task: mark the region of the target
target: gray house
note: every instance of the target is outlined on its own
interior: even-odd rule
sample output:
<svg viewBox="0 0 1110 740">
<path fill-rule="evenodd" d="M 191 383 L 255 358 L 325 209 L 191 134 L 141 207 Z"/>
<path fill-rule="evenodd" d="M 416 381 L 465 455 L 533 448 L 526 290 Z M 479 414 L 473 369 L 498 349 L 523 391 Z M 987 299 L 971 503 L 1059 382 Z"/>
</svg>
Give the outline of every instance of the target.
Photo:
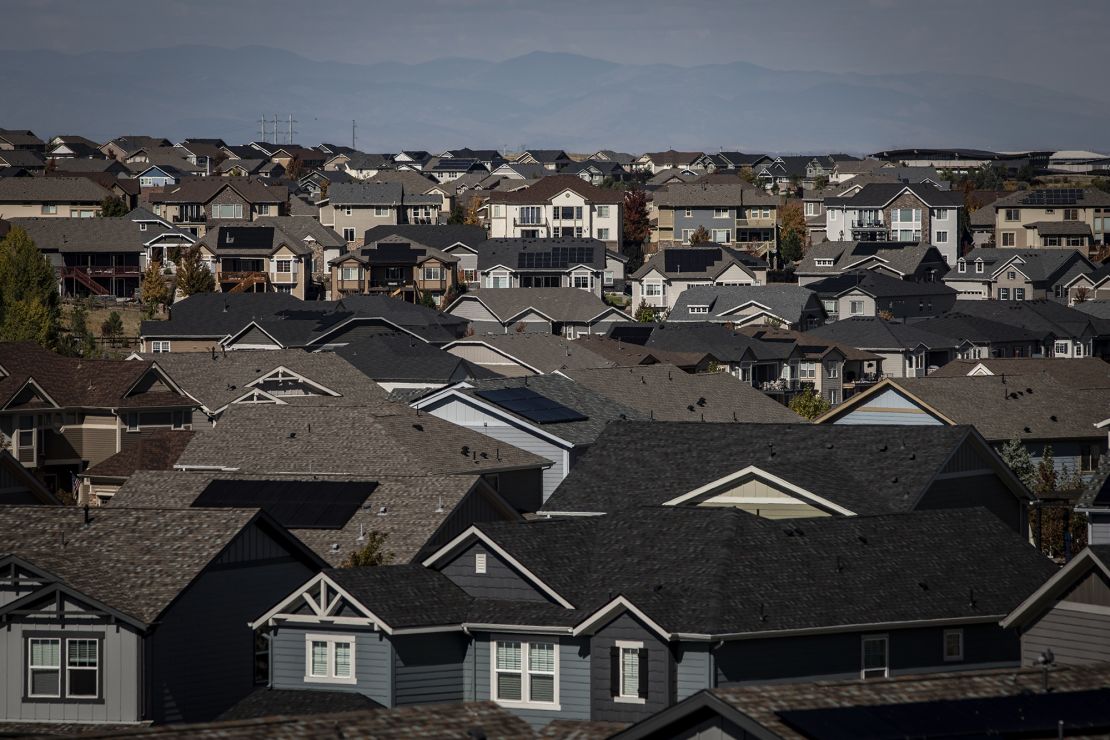
<svg viewBox="0 0 1110 740">
<path fill-rule="evenodd" d="M 1019 638 L 997 626 L 999 620 L 1055 570 L 1018 535 L 986 510 L 934 511 L 867 517 L 824 517 L 786 526 L 726 508 L 646 508 L 610 516 L 473 527 L 418 564 L 326 571 L 308 580 L 251 624 L 270 638 L 270 686 L 281 691 L 318 689 L 359 692 L 384 705 L 491 700 L 539 727 L 557 719 L 636 722 L 703 689 L 759 682 L 833 678 L 871 679 L 925 672 L 1019 665 Z"/>
<path fill-rule="evenodd" d="M 900 319 L 938 316 L 955 307 L 957 291 L 941 282 L 916 282 L 892 277 L 877 271 L 864 269 L 807 283 L 806 287 L 818 295 L 830 321 L 843 317 L 888 314 L 890 318 Z"/>
<path fill-rule="evenodd" d="M 825 321 L 825 311 L 815 292 L 807 288 L 786 284 L 734 286 L 704 285 L 688 288 L 679 295 L 667 318 L 667 322 L 696 322 L 727 323 L 737 326 L 770 324 L 805 330 L 815 328 Z"/>
<path fill-rule="evenodd" d="M 0 662 L 7 678 L 0 684 L 0 721 L 74 724 L 197 721 L 212 719 L 254 689 L 266 655 L 246 622 L 326 565 L 270 517 L 256 509 L 95 509 L 49 506 L 0 506 L 0 619 Z"/>
<path fill-rule="evenodd" d="M 503 288 L 491 290 L 485 289 L 461 295 L 443 310 L 446 318 L 468 320 L 475 334 L 516 332 L 521 333 L 535 332 L 565 336 L 571 339 L 590 334 L 604 334 L 616 323 L 628 322 L 632 319 L 621 310 L 605 303 L 598 295 L 587 290 L 570 287 L 538 287 L 534 288 Z"/>
</svg>

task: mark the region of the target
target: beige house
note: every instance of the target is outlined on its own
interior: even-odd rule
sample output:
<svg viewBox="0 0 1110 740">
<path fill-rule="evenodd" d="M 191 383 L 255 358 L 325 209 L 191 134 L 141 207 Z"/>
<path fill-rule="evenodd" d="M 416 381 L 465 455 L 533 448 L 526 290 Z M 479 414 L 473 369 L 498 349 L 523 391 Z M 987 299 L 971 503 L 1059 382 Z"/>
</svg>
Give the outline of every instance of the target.
<svg viewBox="0 0 1110 740">
<path fill-rule="evenodd" d="M 220 223 L 212 226 L 204 238 L 197 242 L 203 261 L 213 273 L 219 290 L 230 293 L 255 292 L 284 292 L 303 300 L 308 297 L 313 273 L 313 247 L 305 241 L 292 237 L 281 229 L 269 223 L 241 224 Z"/>
<path fill-rule="evenodd" d="M 1106 233 L 1110 230 L 1110 194 L 1097 189 L 1062 188 L 1019 191 L 994 201 L 989 207 L 994 210 L 995 246 L 1003 248 L 1076 248 L 1089 250 L 1092 246 L 1106 244 Z"/>
<path fill-rule="evenodd" d="M 0 179 L 0 218 L 7 219 L 22 217 L 90 218 L 99 216 L 102 201 L 112 195 L 111 191 L 85 177 L 9 177 Z"/>
<path fill-rule="evenodd" d="M 289 198 L 287 187 L 268 185 L 260 181 L 247 178 L 212 177 L 186 181 L 159 189 L 154 189 L 146 196 L 155 214 L 176 226 L 203 237 L 210 221 L 232 220 L 250 222 L 258 218 L 284 215 Z"/>
<path fill-rule="evenodd" d="M 701 285 L 738 286 L 765 285 L 768 266 L 764 261 L 747 253 L 719 245 L 712 244 L 692 247 L 667 247 L 650 256 L 630 278 L 632 285 L 632 310 L 636 310 L 642 304 L 659 311 L 668 311 L 674 307 L 679 296 L 688 288 Z"/>
<path fill-rule="evenodd" d="M 613 250 L 619 250 L 622 238 L 624 198 L 621 192 L 597 187 L 573 175 L 556 175 L 543 178 L 531 186 L 507 192 L 495 191 L 490 193 L 487 209 L 490 238 L 580 238 L 597 239 Z"/>
</svg>

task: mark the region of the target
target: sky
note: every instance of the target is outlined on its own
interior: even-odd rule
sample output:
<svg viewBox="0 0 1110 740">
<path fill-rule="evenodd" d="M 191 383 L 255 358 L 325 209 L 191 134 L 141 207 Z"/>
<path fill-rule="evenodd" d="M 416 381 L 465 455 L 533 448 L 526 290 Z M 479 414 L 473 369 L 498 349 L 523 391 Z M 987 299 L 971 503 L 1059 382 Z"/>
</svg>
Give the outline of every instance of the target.
<svg viewBox="0 0 1110 740">
<path fill-rule="evenodd" d="M 46 49 L 72 53 L 192 44 L 233 48 L 256 45 L 285 49 L 319 61 L 416 63 L 449 57 L 468 57 L 498 61 L 539 50 L 580 54 L 622 63 L 644 64 L 662 61 L 685 66 L 745 61 L 776 69 L 863 73 L 884 72 L 956 72 L 1032 82 L 1087 96 L 1104 96 L 1104 33 L 1110 19 L 1110 2 L 1099 0 L 643 0 L 314 0 L 0 0 L 2 25 L 20 32 L 0 34 L 0 50 Z"/>
</svg>

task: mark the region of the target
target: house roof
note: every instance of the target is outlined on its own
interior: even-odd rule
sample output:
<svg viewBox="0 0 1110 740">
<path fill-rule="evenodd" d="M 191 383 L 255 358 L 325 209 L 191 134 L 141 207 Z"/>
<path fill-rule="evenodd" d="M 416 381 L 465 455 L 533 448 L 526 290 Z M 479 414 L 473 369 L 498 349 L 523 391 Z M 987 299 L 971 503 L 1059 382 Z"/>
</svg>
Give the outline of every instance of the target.
<svg viewBox="0 0 1110 740">
<path fill-rule="evenodd" d="M 1059 383 L 1074 387 L 1104 387 L 1110 384 L 1110 364 L 1098 358 L 1092 357 L 1062 359 L 1040 357 L 998 358 L 991 357 L 978 359 L 955 359 L 930 373 L 929 377 L 966 377 L 977 368 L 981 369 L 975 374 L 1002 375 L 1011 377 L 1040 376 L 1044 375 L 1053 378 Z"/>
<path fill-rule="evenodd" d="M 742 182 L 734 184 L 673 184 L 656 192 L 653 199 L 657 207 L 736 207 L 748 205 L 777 206 L 781 202 L 779 198 L 765 191 Z"/>
<path fill-rule="evenodd" d="M 314 715 L 382 708 L 381 704 L 358 692 L 302 689 L 294 690 L 259 687 L 220 715 L 216 721 L 248 720 L 278 716 L 303 718 Z"/>
<path fill-rule="evenodd" d="M 591 352 L 604 358 L 612 365 L 618 367 L 627 367 L 645 365 L 661 362 L 669 363 L 688 371 L 703 369 L 713 360 L 718 359 L 708 351 L 692 347 L 687 350 L 671 350 L 658 347 L 647 347 L 607 336 L 592 335 L 575 339 L 574 346 L 580 349 L 587 349 Z M 655 325 L 647 326 L 649 332 Z"/>
<path fill-rule="evenodd" d="M 162 188 L 151 188 L 147 197 L 153 203 L 182 204 L 208 203 L 226 187 L 233 190 L 250 203 L 273 204 L 282 204 L 288 200 L 288 188 L 284 186 L 269 185 L 251 178 L 230 178 L 217 176 L 183 179 L 179 184 L 167 185 Z"/>
<path fill-rule="evenodd" d="M 993 279 L 993 273 L 1007 263 L 1016 260 L 1011 268 L 1025 274 L 1033 283 L 1062 278 L 1064 274 L 1090 272 L 1091 264 L 1078 250 L 1057 248 L 1035 249 L 1009 249 L 981 247 L 972 250 L 961 258 L 968 265 L 981 261 L 984 265 L 984 273 L 973 272 L 970 266 L 964 274 L 952 269 L 945 277 L 945 281 L 959 281 Z M 1066 270 L 1073 264 L 1079 269 Z"/>
<path fill-rule="evenodd" d="M 702 285 L 692 286 L 681 292 L 667 318 L 667 322 L 704 321 L 708 318 L 705 314 L 691 314 L 690 306 L 708 306 L 708 317 L 721 319 L 733 316 L 732 311 L 741 307 L 752 305 L 765 308 L 769 313 L 794 325 L 802 322 L 807 312 L 816 310 L 819 315 L 823 310 L 814 292 L 807 287 L 785 284 L 733 286 Z M 736 320 L 743 320 L 743 316 L 735 314 Z"/>
<path fill-rule="evenodd" d="M 684 183 L 691 183 L 699 179 L 703 172 L 700 170 L 687 174 L 687 168 L 669 168 L 658 172 L 646 181 L 646 184 L 650 186 L 667 184 L 676 179 Z"/>
<path fill-rule="evenodd" d="M 78 203 L 98 205 L 112 193 L 86 177 L 44 177 L 22 178 L 8 177 L 0 179 L 0 203 Z"/>
<path fill-rule="evenodd" d="M 1110 322 L 1058 302 L 1046 299 L 1036 299 L 1023 301 L 961 301 L 957 311 L 962 314 L 1019 327 L 1046 335 L 1051 334 L 1057 337 L 1079 337 L 1087 333 L 1099 335 L 1110 334 Z"/>
<path fill-rule="evenodd" d="M 760 360 L 775 361 L 788 359 L 794 348 L 793 343 L 777 342 L 762 342 L 740 331 L 729 328 L 720 323 L 698 322 L 669 322 L 661 325 L 655 325 L 643 347 L 653 353 L 660 350 L 681 353 L 705 353 L 722 362 L 737 363 L 743 361 Z"/>
<path fill-rule="evenodd" d="M 590 238 L 500 238 L 485 240 L 476 247 L 478 254 L 477 265 L 479 270 L 486 270 L 498 266 L 504 266 L 514 270 L 527 271 L 550 271 L 563 272 L 578 265 L 586 265 L 597 270 L 604 270 L 606 262 L 606 248 L 603 242 Z"/>
<path fill-rule="evenodd" d="M 610 512 L 663 504 L 751 466 L 786 481 L 818 497 L 857 514 L 883 514 L 908 511 L 971 432 L 970 427 L 936 426 L 815 425 L 799 422 L 787 424 L 719 424 L 696 422 L 617 423 L 608 427 L 544 505 L 544 510 L 567 512 Z"/>
<path fill-rule="evenodd" d="M 402 203 L 404 192 L 403 186 L 398 183 L 373 183 L 358 182 L 354 183 L 335 183 L 330 186 L 326 196 L 331 205 L 336 206 L 354 205 L 361 206 L 398 206 Z"/>
<path fill-rule="evenodd" d="M 701 157 L 705 156 L 703 152 L 686 152 L 670 149 L 666 151 L 644 153 L 638 160 L 651 161 L 655 166 L 666 165 L 673 167 L 688 165 Z"/>
<path fill-rule="evenodd" d="M 631 277 L 635 279 L 643 278 L 653 270 L 670 279 L 688 279 L 715 278 L 734 264 L 740 265 L 748 274 L 754 276 L 754 270 L 766 269 L 767 265 L 765 261 L 746 252 L 715 244 L 701 246 L 666 247 L 647 257 L 642 265 Z"/>
<path fill-rule="evenodd" d="M 459 243 L 475 248 L 487 239 L 486 230 L 479 226 L 457 225 L 387 225 L 375 226 L 365 232 L 364 243 L 370 244 L 390 236 L 400 236 L 413 242 L 437 249 L 441 251 Z"/>
<path fill-rule="evenodd" d="M 528 187 L 508 192 L 496 191 L 490 194 L 490 201 L 494 203 L 517 204 L 523 205 L 545 203 L 564 191 L 569 190 L 583 197 L 588 204 L 623 204 L 624 198 L 621 191 L 600 188 L 589 183 L 574 175 L 554 175 L 541 178 L 538 182 Z"/>
<path fill-rule="evenodd" d="M 290 237 L 280 229 L 268 224 L 264 224 L 254 221 L 225 220 L 221 221 L 210 221 L 207 225 L 205 236 L 197 242 L 219 256 L 242 255 L 269 255 L 282 246 L 288 247 L 295 255 L 302 256 L 311 254 L 312 248 L 302 240 Z"/>
<path fill-rule="evenodd" d="M 918 328 L 931 334 L 949 339 L 956 346 L 964 342 L 979 344 L 987 344 L 999 342 L 1030 342 L 1043 341 L 1045 337 L 1044 333 L 1031 330 L 1025 327 L 1005 322 L 991 320 L 965 314 L 960 311 L 972 301 L 960 301 L 955 309 L 939 317 L 927 319 L 913 324 Z"/>
<path fill-rule="evenodd" d="M 809 331 L 811 335 L 849 345 L 860 349 L 875 350 L 900 350 L 913 349 L 922 345 L 933 350 L 950 348 L 958 345 L 957 341 L 949 337 L 926 330 L 923 322 L 910 324 L 884 320 L 878 317 L 850 317 L 815 328 Z"/>
<path fill-rule="evenodd" d="M 584 337 L 573 341 L 563 337 L 549 334 L 513 333 L 489 334 L 478 337 L 469 337 L 455 341 L 445 346 L 445 350 L 464 347 L 485 346 L 532 369 L 538 374 L 546 374 L 561 370 L 584 368 L 609 367 L 615 364 L 611 358 L 599 354 L 583 344 Z"/>
<path fill-rule="evenodd" d="M 964 204 L 962 192 L 944 191 L 926 183 L 879 182 L 866 184 L 854 195 L 847 198 L 826 198 L 826 205 L 846 206 L 852 208 L 883 208 L 900 195 L 908 191 L 929 207 L 938 208 L 962 208 Z M 851 185 L 852 180 L 846 184 Z"/>
<path fill-rule="evenodd" d="M 240 405 L 229 408 L 217 426 L 194 438 L 179 459 L 178 468 L 227 468 L 246 473 L 316 473 L 356 475 L 374 478 L 384 476 L 469 475 L 524 468 L 537 468 L 547 464 L 545 459 L 465 428 L 393 403 L 368 406 L 317 405 L 304 402 L 293 415 L 274 405 Z"/>
<path fill-rule="evenodd" d="M 127 217 L 115 218 L 82 218 L 32 217 L 9 219 L 10 224 L 24 229 L 40 251 L 66 253 L 115 253 L 128 252 L 145 254 L 146 243 L 160 236 L 173 237 L 175 242 L 190 244 L 196 239 L 194 235 L 154 222 L 146 222 L 146 230 L 141 230 L 139 221 Z"/>
<path fill-rule="evenodd" d="M 940 271 L 944 273 L 943 259 L 936 247 L 926 244 L 914 244 L 891 242 L 843 242 L 831 241 L 815 244 L 809 249 L 796 268 L 796 273 L 800 275 L 826 275 L 839 274 L 865 262 L 885 267 L 907 276 L 913 275 L 925 261 L 936 262 Z M 833 265 L 819 265 L 816 260 L 833 260 Z"/>
<path fill-rule="evenodd" d="M 673 365 L 661 363 L 634 367 L 568 369 L 561 371 L 573 380 L 623 405 L 640 411 L 659 421 L 755 422 L 760 423 L 789 423 L 799 421 L 799 417 L 783 405 L 728 373 L 687 373 Z"/>
<path fill-rule="evenodd" d="M 836 297 L 857 290 L 878 299 L 900 297 L 936 296 L 955 297 L 957 291 L 941 282 L 920 282 L 905 280 L 871 270 L 854 270 L 854 271 L 826 278 L 807 284 L 806 288 L 813 291 L 822 297 Z"/>
<path fill-rule="evenodd" d="M 45 143 L 30 130 L 8 129 L 0 129 L 0 140 L 6 141 L 14 147 L 41 147 Z"/>
<path fill-rule="evenodd" d="M 488 289 L 462 295 L 445 310 L 449 313 L 453 307 L 465 301 L 479 301 L 504 324 L 525 312 L 532 309 L 557 322 L 588 322 L 611 310 L 625 317 L 619 310 L 614 309 L 590 291 L 574 288 L 508 288 Z"/>
<path fill-rule="evenodd" d="M 1075 304 L 1072 308 L 1083 313 L 1085 313 L 1093 317 L 1105 320 L 1110 320 L 1110 300 L 1099 299 L 1101 300 L 1090 300 Z"/>
<path fill-rule="evenodd" d="M 1043 209 L 1047 207 L 1076 207 L 1081 208 L 1110 206 L 1110 194 L 1096 188 L 1069 188 L 1039 188 L 1028 190 L 1020 190 L 995 200 L 991 205 L 995 210 L 1010 208 L 1032 208 Z"/>
<path fill-rule="evenodd" d="M 1080 221 L 1039 221 L 1026 224 L 1024 224 L 1025 228 L 1036 230 L 1040 236 L 1092 236 L 1092 232 L 1090 227 L 1087 223 Z"/>
<path fill-rule="evenodd" d="M 194 431 L 165 429 L 151 429 L 140 435 L 134 443 L 123 447 L 121 451 L 88 468 L 82 473 L 82 477 L 93 478 L 126 479 L 139 470 L 171 470 L 182 452 L 194 435 Z"/>
<path fill-rule="evenodd" d="M 31 169 L 41 169 L 45 166 L 44 155 L 38 151 L 19 149 L 13 150 L 0 150 L 0 161 L 1 161 L 12 167 L 21 167 Z"/>
<path fill-rule="evenodd" d="M 395 382 L 448 384 L 468 380 L 499 377 L 495 373 L 405 333 L 393 332 L 357 338 L 335 348 L 334 352 L 368 378 L 381 382 Z"/>
</svg>

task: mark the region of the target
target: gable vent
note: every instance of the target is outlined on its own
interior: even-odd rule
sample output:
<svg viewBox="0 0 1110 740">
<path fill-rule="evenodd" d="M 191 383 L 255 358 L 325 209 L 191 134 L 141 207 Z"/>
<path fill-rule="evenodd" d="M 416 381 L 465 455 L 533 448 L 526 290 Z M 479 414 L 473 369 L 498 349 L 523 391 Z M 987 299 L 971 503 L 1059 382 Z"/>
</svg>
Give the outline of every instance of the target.
<svg viewBox="0 0 1110 740">
<path fill-rule="evenodd" d="M 487 571 L 487 557 L 485 553 L 475 553 L 475 574 L 485 574 Z"/>
</svg>

